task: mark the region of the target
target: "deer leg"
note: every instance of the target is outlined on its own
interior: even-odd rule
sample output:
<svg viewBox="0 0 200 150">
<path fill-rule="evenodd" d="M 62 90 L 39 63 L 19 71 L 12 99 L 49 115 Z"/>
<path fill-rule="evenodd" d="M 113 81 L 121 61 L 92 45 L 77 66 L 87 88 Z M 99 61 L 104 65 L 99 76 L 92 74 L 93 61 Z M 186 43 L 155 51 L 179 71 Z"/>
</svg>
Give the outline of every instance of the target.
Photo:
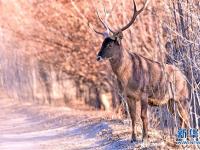
<svg viewBox="0 0 200 150">
<path fill-rule="evenodd" d="M 180 118 L 180 122 L 181 128 L 189 128 L 190 127 L 189 118 L 189 113 L 187 108 L 187 104 L 183 104 L 185 103 L 182 101 L 178 101 L 180 102 L 177 102 L 178 109 L 178 113 Z"/>
<path fill-rule="evenodd" d="M 136 141 L 135 125 L 136 121 L 136 100 L 134 99 L 127 98 L 127 101 L 130 115 L 132 123 L 132 132 L 131 143 Z"/>
<path fill-rule="evenodd" d="M 175 115 L 174 104 L 174 100 L 173 99 L 169 99 L 168 103 L 167 104 L 168 109 L 172 116 L 173 115 L 174 116 Z"/>
<path fill-rule="evenodd" d="M 142 141 L 145 140 L 147 140 L 148 136 L 148 121 L 147 114 L 148 102 L 148 98 L 147 97 L 143 97 L 141 100 L 141 117 L 143 125 L 142 136 Z"/>
</svg>

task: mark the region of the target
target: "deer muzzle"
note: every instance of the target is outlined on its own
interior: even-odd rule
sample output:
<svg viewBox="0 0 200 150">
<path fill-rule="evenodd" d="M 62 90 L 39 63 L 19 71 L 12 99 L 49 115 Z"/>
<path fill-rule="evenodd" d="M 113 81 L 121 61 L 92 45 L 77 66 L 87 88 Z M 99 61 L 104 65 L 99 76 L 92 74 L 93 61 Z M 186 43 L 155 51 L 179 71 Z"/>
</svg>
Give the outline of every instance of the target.
<svg viewBox="0 0 200 150">
<path fill-rule="evenodd" d="M 104 59 L 102 57 L 97 55 L 97 59 L 96 57 L 97 61 L 102 61 Z"/>
</svg>

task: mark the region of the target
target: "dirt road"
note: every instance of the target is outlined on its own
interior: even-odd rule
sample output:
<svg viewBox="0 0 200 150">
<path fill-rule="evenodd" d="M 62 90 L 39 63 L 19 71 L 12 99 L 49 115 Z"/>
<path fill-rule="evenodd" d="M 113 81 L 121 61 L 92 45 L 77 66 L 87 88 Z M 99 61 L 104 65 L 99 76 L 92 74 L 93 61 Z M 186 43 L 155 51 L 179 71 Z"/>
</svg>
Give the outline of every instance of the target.
<svg viewBox="0 0 200 150">
<path fill-rule="evenodd" d="M 115 119 L 106 119 L 105 115 L 101 112 L 89 111 L 80 111 L 72 109 L 65 107 L 60 107 L 58 108 L 46 106 L 36 106 L 38 105 L 20 103 L 8 98 L 8 97 L 1 95 L 0 98 L 0 150 L 65 150 L 92 149 L 90 150 L 99 149 L 111 150 L 120 149 L 133 149 L 136 145 L 130 143 L 130 135 L 131 129 L 128 123 L 124 124 L 122 121 Z"/>
<path fill-rule="evenodd" d="M 112 125 L 117 126 L 122 126 L 122 122 L 116 120 L 112 121 L 106 120 L 100 117 L 100 114 L 94 112 L 80 111 L 75 111 L 74 109 L 66 108 L 57 108 L 46 106 L 39 106 L 28 104 L 23 104 L 17 103 L 7 97 L 1 95 L 0 100 L 0 150 L 62 150 L 85 149 L 114 149 L 119 148 L 125 146 L 129 143 L 128 139 L 119 140 L 118 136 L 114 137 L 112 130 Z M 125 130 L 131 130 L 129 128 Z"/>
</svg>

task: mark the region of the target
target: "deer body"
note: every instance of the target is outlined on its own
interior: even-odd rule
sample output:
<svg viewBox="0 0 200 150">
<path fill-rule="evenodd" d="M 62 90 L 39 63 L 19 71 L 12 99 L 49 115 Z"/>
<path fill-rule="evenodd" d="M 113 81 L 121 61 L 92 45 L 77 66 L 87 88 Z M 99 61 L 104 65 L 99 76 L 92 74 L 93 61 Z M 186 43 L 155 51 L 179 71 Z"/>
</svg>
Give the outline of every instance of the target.
<svg viewBox="0 0 200 150">
<path fill-rule="evenodd" d="M 166 64 L 167 65 L 163 66 L 159 63 L 144 57 L 135 53 L 130 53 L 123 48 L 122 44 L 116 44 L 114 40 L 113 41 L 109 39 L 105 39 L 105 41 L 102 45 L 100 52 L 98 53 L 98 57 L 102 57 L 102 59 L 108 57 L 113 71 L 117 77 L 117 78 L 125 96 L 126 96 L 127 100 L 132 121 L 133 130 L 132 137 L 132 141 L 136 140 L 136 135 L 134 130 L 135 126 L 136 112 L 135 113 L 136 107 L 136 101 L 141 101 L 141 116 L 143 123 L 143 137 L 147 138 L 147 130 L 148 125 L 147 118 L 147 110 L 148 104 L 152 106 L 160 106 L 166 104 L 172 100 L 177 103 L 179 110 L 180 118 L 182 121 L 182 127 L 184 122 L 188 126 L 188 114 L 185 107 L 187 104 L 188 96 L 188 92 L 187 83 L 185 79 L 186 77 L 182 74 L 180 70 L 174 66 Z M 111 57 L 107 52 L 111 53 L 114 52 L 114 53 Z"/>
<path fill-rule="evenodd" d="M 177 108 L 180 118 L 182 128 L 184 125 L 189 126 L 189 117 L 187 109 L 188 89 L 186 79 L 179 69 L 174 66 L 166 64 L 163 66 L 162 64 L 149 59 L 135 53 L 130 53 L 123 48 L 122 41 L 123 36 L 122 32 L 131 26 L 135 20 L 137 16 L 144 10 L 145 5 L 137 12 L 136 6 L 133 0 L 134 8 L 134 13 L 130 22 L 122 28 L 116 32 L 114 32 L 100 19 L 107 31 L 112 31 L 113 35 L 98 32 L 99 31 L 93 30 L 97 33 L 102 35 L 105 37 L 100 50 L 97 56 L 98 61 L 105 59 L 109 59 L 112 69 L 116 76 L 119 84 L 119 86 L 125 96 L 128 104 L 130 115 L 132 122 L 132 141 L 136 140 L 135 126 L 136 114 L 136 103 L 138 100 L 141 104 L 141 110 L 140 114 L 143 124 L 143 139 L 147 139 L 148 135 L 147 133 L 148 127 L 147 109 L 148 105 L 159 106 L 166 104 L 170 105 L 169 109 L 173 114 L 173 110 L 171 106 L 172 103 L 176 103 L 178 107 Z M 108 36 L 104 36 L 105 35 L 110 35 Z"/>
<path fill-rule="evenodd" d="M 127 96 L 133 96 L 137 98 L 144 94 L 148 95 L 149 104 L 155 106 L 159 106 L 167 103 L 168 99 L 178 99 L 178 97 L 189 98 L 187 85 L 186 78 L 177 67 L 173 66 L 174 65 L 165 64 L 165 66 L 157 62 L 144 57 L 135 53 L 130 53 L 125 50 L 122 50 L 123 55 L 122 53 L 121 57 L 115 59 L 115 61 L 113 57 L 109 60 L 112 68 L 112 71 L 116 74 L 117 78 L 121 85 Z M 173 90 L 176 90 L 176 93 L 173 93 Z M 172 88 L 171 85 L 169 85 L 172 84 Z"/>
</svg>

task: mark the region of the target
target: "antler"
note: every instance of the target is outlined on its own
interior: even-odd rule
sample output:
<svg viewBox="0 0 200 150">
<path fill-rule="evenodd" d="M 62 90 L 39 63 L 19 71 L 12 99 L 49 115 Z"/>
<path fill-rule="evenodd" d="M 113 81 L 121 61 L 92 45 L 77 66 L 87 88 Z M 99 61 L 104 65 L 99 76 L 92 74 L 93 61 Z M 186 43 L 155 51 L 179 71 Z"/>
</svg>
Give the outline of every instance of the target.
<svg viewBox="0 0 200 150">
<path fill-rule="evenodd" d="M 106 30 L 105 32 L 101 32 L 97 31 L 93 26 L 92 28 L 90 24 L 88 21 L 88 26 L 96 33 L 101 35 L 105 37 L 108 37 L 110 32 L 114 33 L 114 32 L 107 24 L 107 20 L 110 14 L 109 15 L 104 7 L 104 11 L 105 15 L 104 20 L 100 17 L 99 13 L 96 7 L 95 6 L 95 10 L 98 18 L 103 26 Z"/>
<path fill-rule="evenodd" d="M 104 20 L 102 20 L 96 7 L 95 8 L 97 16 L 100 21 L 106 30 L 105 32 L 100 32 L 95 29 L 92 27 L 90 26 L 92 25 L 88 24 L 91 29 L 96 33 L 105 36 L 103 37 L 108 37 L 110 32 L 112 32 L 114 34 L 118 34 L 119 31 L 123 31 L 130 27 L 134 22 L 139 14 L 143 11 L 146 6 L 148 2 L 148 0 L 146 0 L 142 8 L 138 10 L 137 9 L 135 1 L 133 0 L 134 9 L 133 11 L 133 15 L 129 23 L 116 32 L 113 31 L 107 24 L 107 20 L 110 14 L 109 15 L 104 7 L 104 10 L 105 16 Z"/>
<path fill-rule="evenodd" d="M 98 11 L 96 10 L 97 15 L 100 21 L 101 22 L 108 33 L 110 32 L 114 33 L 114 31 L 112 31 L 112 30 L 107 24 L 107 20 L 109 16 L 109 15 L 104 8 L 105 16 L 105 20 L 103 21 L 99 15 Z"/>
<path fill-rule="evenodd" d="M 133 0 L 134 8 L 133 16 L 132 17 L 129 23 L 120 29 L 122 31 L 126 30 L 128 28 L 132 25 L 139 14 L 143 11 L 147 4 L 148 0 L 146 0 L 143 6 L 140 10 L 137 10 L 135 1 Z"/>
</svg>

